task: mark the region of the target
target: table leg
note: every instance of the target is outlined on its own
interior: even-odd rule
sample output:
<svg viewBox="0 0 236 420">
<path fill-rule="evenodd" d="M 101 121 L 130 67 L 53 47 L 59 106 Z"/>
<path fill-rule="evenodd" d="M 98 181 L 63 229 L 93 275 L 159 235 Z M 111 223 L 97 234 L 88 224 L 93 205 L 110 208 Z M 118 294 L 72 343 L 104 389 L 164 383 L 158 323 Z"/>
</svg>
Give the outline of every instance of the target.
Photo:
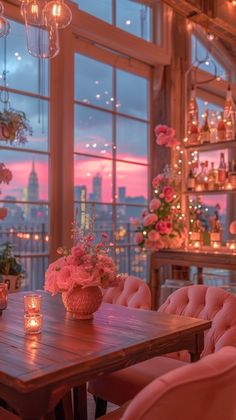
<svg viewBox="0 0 236 420">
<path fill-rule="evenodd" d="M 190 356 L 191 362 L 194 362 L 200 360 L 201 354 L 204 348 L 204 333 L 202 332 L 200 333 L 198 333 L 195 338 L 196 341 L 194 342 L 196 343 L 195 347 L 195 351 L 193 352 L 190 351 Z"/>
<path fill-rule="evenodd" d="M 87 388 L 86 383 L 79 386 L 73 388 L 73 396 L 74 414 L 74 420 L 87 420 Z"/>
<path fill-rule="evenodd" d="M 158 308 L 160 295 L 160 276 L 159 274 L 160 270 L 158 269 L 154 269 L 151 271 L 150 288 L 151 292 L 151 296 L 152 302 L 151 301 L 152 309 L 155 310 Z"/>
</svg>

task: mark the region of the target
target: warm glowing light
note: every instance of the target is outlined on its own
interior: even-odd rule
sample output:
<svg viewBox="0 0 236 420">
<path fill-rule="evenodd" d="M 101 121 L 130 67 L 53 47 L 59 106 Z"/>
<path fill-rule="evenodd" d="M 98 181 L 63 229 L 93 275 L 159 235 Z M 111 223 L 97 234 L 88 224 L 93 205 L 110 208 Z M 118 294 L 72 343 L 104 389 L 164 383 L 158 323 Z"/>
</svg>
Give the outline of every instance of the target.
<svg viewBox="0 0 236 420">
<path fill-rule="evenodd" d="M 33 3 L 31 7 L 31 13 L 35 15 L 38 15 L 39 10 L 38 5 L 39 4 L 35 4 Z"/>
<path fill-rule="evenodd" d="M 52 10 L 52 15 L 55 17 L 60 17 L 61 13 L 61 5 L 59 4 L 54 4 Z"/>
</svg>

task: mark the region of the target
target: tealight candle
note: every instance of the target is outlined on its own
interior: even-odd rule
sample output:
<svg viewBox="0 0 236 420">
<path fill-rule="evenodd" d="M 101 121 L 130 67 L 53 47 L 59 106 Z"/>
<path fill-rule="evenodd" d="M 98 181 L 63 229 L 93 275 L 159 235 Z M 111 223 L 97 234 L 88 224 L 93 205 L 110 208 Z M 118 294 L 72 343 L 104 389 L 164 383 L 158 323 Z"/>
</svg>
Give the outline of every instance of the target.
<svg viewBox="0 0 236 420">
<path fill-rule="evenodd" d="M 28 294 L 24 296 L 24 308 L 25 314 L 39 314 L 41 310 L 41 304 L 42 296 L 38 294 Z"/>
<path fill-rule="evenodd" d="M 24 327 L 25 333 L 30 334 L 37 334 L 41 332 L 42 326 L 42 315 L 40 314 L 25 314 L 24 317 Z"/>
<path fill-rule="evenodd" d="M 0 315 L 1 315 L 3 310 L 7 308 L 8 294 L 8 288 L 7 284 L 4 283 L 0 283 Z"/>
</svg>

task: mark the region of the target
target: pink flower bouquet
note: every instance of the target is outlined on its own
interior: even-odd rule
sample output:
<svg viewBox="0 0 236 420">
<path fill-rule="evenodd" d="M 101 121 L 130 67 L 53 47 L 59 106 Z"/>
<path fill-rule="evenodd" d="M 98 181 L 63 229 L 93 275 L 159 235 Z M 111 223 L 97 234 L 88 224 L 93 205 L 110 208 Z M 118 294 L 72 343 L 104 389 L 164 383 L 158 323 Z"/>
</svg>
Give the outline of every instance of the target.
<svg viewBox="0 0 236 420">
<path fill-rule="evenodd" d="M 154 130 L 156 138 L 156 142 L 157 144 L 162 146 L 162 145 L 167 147 L 172 148 L 180 144 L 180 142 L 176 139 L 175 135 L 175 131 L 173 128 L 169 127 L 166 125 L 157 125 Z"/>
<path fill-rule="evenodd" d="M 95 237 L 90 233 L 82 237 L 81 235 L 79 242 L 74 246 L 69 251 L 63 248 L 58 248 L 58 253 L 63 255 L 57 260 L 50 264 L 46 272 L 45 283 L 44 289 L 50 292 L 54 295 L 60 292 L 69 292 L 78 286 L 85 288 L 93 286 L 99 286 L 103 288 L 107 288 L 111 286 L 116 286 L 118 283 L 125 275 L 117 275 L 116 267 L 111 257 L 107 255 L 108 250 L 106 246 L 107 236 L 106 234 L 102 234 L 102 239 L 99 243 L 95 244 Z"/>
<path fill-rule="evenodd" d="M 177 205 L 179 197 L 176 191 L 175 180 L 167 177 L 163 173 L 155 177 L 152 182 L 154 189 L 154 197 L 149 204 L 149 212 L 143 212 L 142 219 L 138 224 L 136 218 L 134 224 L 132 219 L 131 224 L 135 227 L 136 231 L 134 239 L 137 245 L 145 249 L 154 251 L 165 248 L 178 248 L 183 246 L 186 237 L 182 215 L 180 212 L 180 206 Z"/>
</svg>

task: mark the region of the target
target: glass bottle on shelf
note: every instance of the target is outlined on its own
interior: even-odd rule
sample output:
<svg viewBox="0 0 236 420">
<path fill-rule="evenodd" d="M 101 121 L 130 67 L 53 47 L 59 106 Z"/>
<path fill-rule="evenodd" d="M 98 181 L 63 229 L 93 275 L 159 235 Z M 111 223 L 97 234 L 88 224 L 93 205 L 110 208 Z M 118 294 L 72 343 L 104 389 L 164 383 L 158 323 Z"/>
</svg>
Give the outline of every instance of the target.
<svg viewBox="0 0 236 420">
<path fill-rule="evenodd" d="M 235 160 L 232 160 L 232 162 L 229 162 L 229 163 L 228 180 L 232 187 L 232 188 L 236 188 L 236 165 Z"/>
<path fill-rule="evenodd" d="M 190 191 L 194 191 L 195 189 L 196 180 L 194 176 L 194 174 L 192 169 L 191 167 L 187 178 L 187 190 Z"/>
<path fill-rule="evenodd" d="M 199 134 L 198 123 L 197 125 L 193 118 L 192 117 L 192 121 L 189 127 L 188 136 L 188 144 L 191 145 L 195 145 L 199 143 Z"/>
<path fill-rule="evenodd" d="M 208 174 L 209 170 L 208 165 L 208 161 L 205 161 L 204 172 L 204 190 L 208 190 Z"/>
<path fill-rule="evenodd" d="M 235 135 L 235 112 L 236 110 L 235 105 L 232 94 L 231 87 L 229 84 L 228 87 L 225 103 L 224 106 L 224 119 L 226 122 L 226 131 L 228 125 L 229 131 L 228 129 L 229 133 L 227 137 L 227 132 L 226 135 L 227 139 L 234 139 Z"/>
<path fill-rule="evenodd" d="M 226 180 L 226 165 L 224 156 L 224 152 L 221 152 L 220 155 L 220 161 L 218 169 L 218 182 L 221 188 L 224 188 Z"/>
<path fill-rule="evenodd" d="M 210 134 L 211 132 L 210 141 L 212 143 L 216 143 L 217 141 L 217 135 L 218 127 L 217 122 L 216 113 L 215 111 L 211 111 L 210 126 Z"/>
<path fill-rule="evenodd" d="M 206 163 L 202 162 L 200 164 L 201 169 L 196 178 L 196 191 L 204 191 L 205 187 L 205 164 Z"/>
<path fill-rule="evenodd" d="M 209 191 L 216 189 L 217 183 L 217 172 L 214 167 L 214 162 L 211 162 L 211 169 L 209 170 L 208 179 L 208 190 L 211 190 Z"/>
<path fill-rule="evenodd" d="M 221 112 L 221 116 L 218 123 L 217 130 L 217 135 L 218 141 L 225 141 L 226 139 L 226 126 L 224 121 L 223 112 Z"/>
<path fill-rule="evenodd" d="M 235 136 L 234 125 L 233 117 L 232 113 L 230 113 L 226 120 L 226 140 L 233 140 Z"/>
<path fill-rule="evenodd" d="M 206 110 L 205 113 L 203 125 L 202 125 L 200 133 L 200 142 L 203 143 L 209 143 L 211 138 L 211 134 L 208 119 L 208 110 Z"/>
<path fill-rule="evenodd" d="M 215 216 L 214 217 L 211 221 L 210 241 L 210 244 L 212 248 L 219 248 L 222 244 L 222 228 L 217 212 L 215 212 Z"/>
<path fill-rule="evenodd" d="M 191 247 L 196 248 L 200 248 L 200 247 L 202 244 L 202 229 L 201 222 L 198 218 L 197 215 L 195 219 L 193 222 L 192 228 L 190 234 L 190 243 Z"/>
</svg>

